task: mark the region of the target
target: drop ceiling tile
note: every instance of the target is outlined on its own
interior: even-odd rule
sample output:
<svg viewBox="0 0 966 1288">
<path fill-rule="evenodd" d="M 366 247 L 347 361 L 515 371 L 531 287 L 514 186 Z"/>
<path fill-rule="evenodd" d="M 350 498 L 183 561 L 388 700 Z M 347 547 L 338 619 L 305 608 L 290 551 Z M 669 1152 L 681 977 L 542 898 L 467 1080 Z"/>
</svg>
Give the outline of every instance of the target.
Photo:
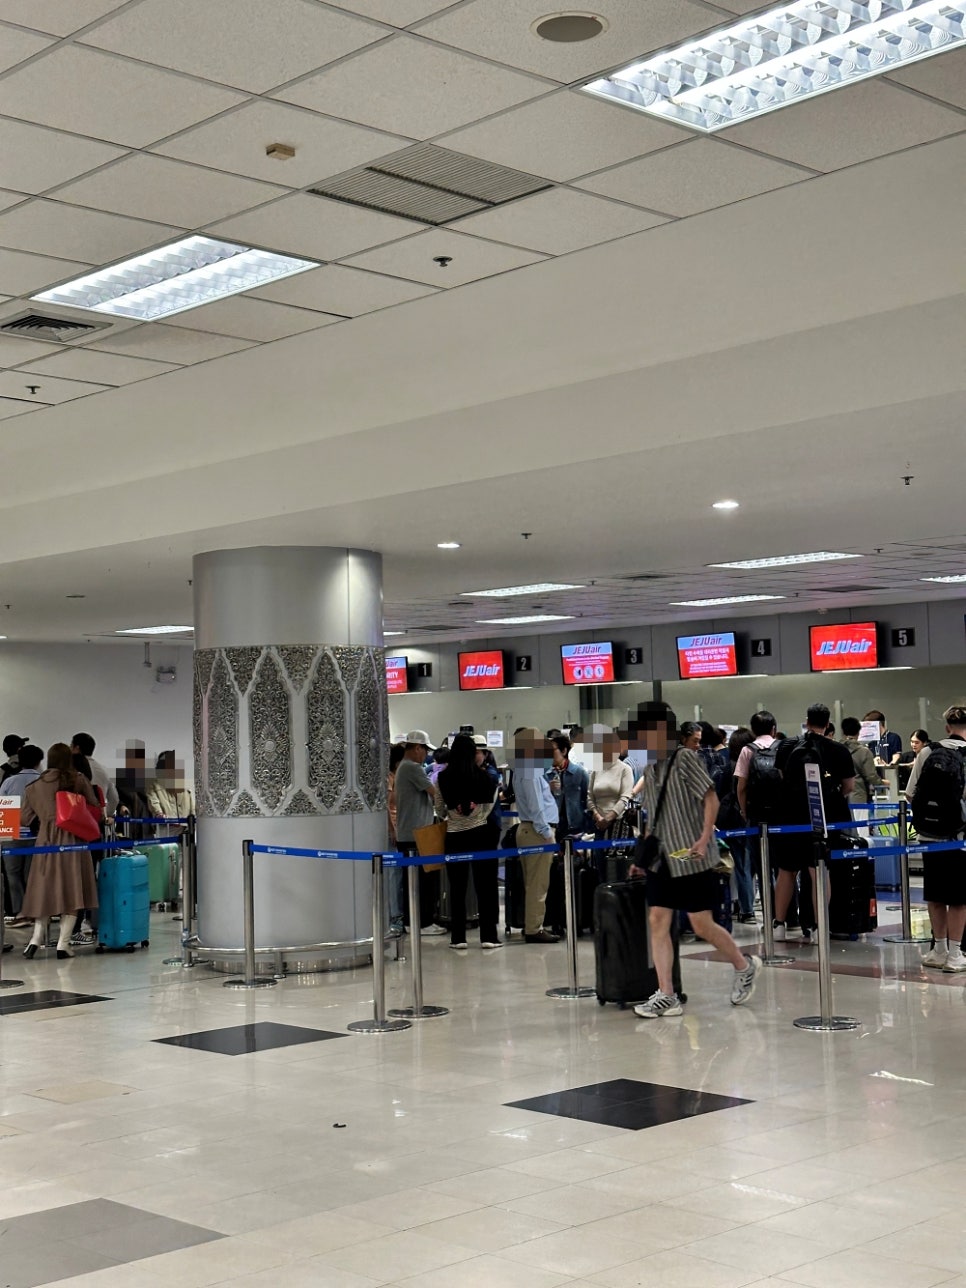
<svg viewBox="0 0 966 1288">
<path fill-rule="evenodd" d="M 253 292 L 251 296 L 348 317 L 354 317 L 435 293 L 430 287 L 341 265 L 327 265 L 320 268 L 288 278 Z"/>
<path fill-rule="evenodd" d="M 67 36 L 124 4 L 127 0 L 0 0 L 0 19 L 57 36 Z"/>
<path fill-rule="evenodd" d="M 244 97 L 232 91 L 111 56 L 88 48 L 64 45 L 54 49 L 44 57 L 0 80 L 0 114 L 19 118 L 134 147 L 143 147 L 240 103 Z"/>
<path fill-rule="evenodd" d="M 15 335 L 0 334 L 0 368 L 9 368 L 23 363 L 44 360 L 59 352 L 58 346 L 25 339 Z"/>
<path fill-rule="evenodd" d="M 676 216 L 687 216 L 806 179 L 810 176 L 801 169 L 711 139 L 695 139 L 581 181 L 579 187 Z"/>
<path fill-rule="evenodd" d="M 47 37 L 13 27 L 2 26 L 0 30 L 0 71 L 11 68 L 51 45 L 53 41 Z M 4 16 L 0 10 L 0 19 Z"/>
<path fill-rule="evenodd" d="M 52 377 L 31 377 L 21 371 L 0 372 L 0 397 L 25 398 L 30 397 L 26 385 L 40 386 L 35 400 L 51 405 L 55 405 L 93 394 L 104 392 L 106 387 L 102 385 Z"/>
<path fill-rule="evenodd" d="M 666 222 L 664 218 L 620 204 L 563 188 L 552 188 L 534 195 L 464 219 L 450 226 L 456 230 L 555 255 L 560 255 L 648 229 Z"/>
<path fill-rule="evenodd" d="M 343 117 L 384 130 L 422 140 L 466 124 L 547 92 L 550 86 L 544 81 L 493 65 L 412 36 L 399 35 L 280 92 L 283 99 L 337 117 Z"/>
<path fill-rule="evenodd" d="M 831 171 L 961 131 L 966 123 L 962 115 L 879 79 L 865 81 L 768 114 L 727 131 L 727 139 L 820 171 Z"/>
<path fill-rule="evenodd" d="M 409 141 L 346 122 L 334 121 L 305 110 L 275 102 L 259 101 L 210 123 L 191 130 L 155 149 L 164 155 L 295 188 L 303 187 L 408 146 Z M 296 149 L 296 157 L 282 162 L 265 156 L 266 147 L 275 142 L 287 143 Z"/>
<path fill-rule="evenodd" d="M 966 47 L 919 61 L 902 70 L 890 74 L 888 79 L 911 87 L 923 93 L 966 109 Z"/>
<path fill-rule="evenodd" d="M 569 7 L 538 0 L 473 0 L 421 25 L 419 35 L 525 70 L 547 76 L 565 84 L 630 61 L 718 24 L 713 11 L 689 0 L 596 0 L 591 7 L 594 14 L 607 20 L 607 29 L 594 39 L 577 43 L 551 42 L 540 37 L 531 29 L 534 21 Z"/>
<path fill-rule="evenodd" d="M 113 166 L 63 187 L 55 194 L 57 200 L 131 216 L 160 220 L 182 228 L 193 229 L 282 196 L 287 189 L 219 171 L 209 170 L 156 155 L 142 153 L 131 155 Z"/>
<path fill-rule="evenodd" d="M 411 221 L 356 207 L 345 203 L 306 194 L 296 194 L 262 209 L 215 224 L 208 231 L 213 234 L 279 251 L 321 260 L 332 260 L 412 234 L 422 226 Z"/>
<path fill-rule="evenodd" d="M 211 332 L 259 342 L 267 342 L 336 323 L 339 319 L 329 315 L 265 301 L 236 296 L 193 309 L 178 316 L 178 326 L 185 328 Z"/>
<path fill-rule="evenodd" d="M 21 367 L 27 374 L 41 376 L 49 375 L 113 386 L 124 385 L 179 369 L 175 365 L 101 352 L 84 347 L 62 351 L 37 362 L 30 362 L 29 369 Z"/>
<path fill-rule="evenodd" d="M 335 7 L 346 10 L 358 15 L 368 17 L 402 28 L 447 8 L 454 4 L 456 0 L 329 0 Z"/>
<path fill-rule="evenodd" d="M 45 287 L 77 275 L 92 266 L 86 264 L 46 257 L 15 250 L 0 248 L 0 292 L 12 296 L 18 296 L 36 292 Z"/>
<path fill-rule="evenodd" d="M 445 230 L 434 229 L 352 258 L 352 262 L 360 267 L 440 287 L 450 288 L 540 261 L 543 256 L 512 247 Z M 436 256 L 450 256 L 452 261 L 445 269 L 433 262 Z"/>
<path fill-rule="evenodd" d="M 39 410 L 44 404 L 33 404 L 25 400 L 0 397 L 0 420 L 3 420 Z"/>
<path fill-rule="evenodd" d="M 0 123 L 0 152 L 4 182 L 16 189 L 31 193 L 39 193 L 124 155 L 123 149 L 9 118 L 1 118 Z"/>
<path fill-rule="evenodd" d="M 447 135 L 441 142 L 448 148 L 497 162 L 533 175 L 564 181 L 622 162 L 684 139 L 689 133 L 677 127 L 574 91 L 563 91 L 511 110 L 490 120 Z"/>
<path fill-rule="evenodd" d="M 203 333 L 177 326 L 159 323 L 150 323 L 138 326 L 126 332 L 96 341 L 89 346 L 92 350 L 177 364 L 189 365 L 252 348 L 252 342 L 229 336 Z"/>
<path fill-rule="evenodd" d="M 122 258 L 146 247 L 176 238 L 180 231 L 166 226 L 75 207 L 55 201 L 36 198 L 0 216 L 0 244 L 16 249 L 59 255 L 98 264 Z"/>
<path fill-rule="evenodd" d="M 102 24 L 84 37 L 85 43 L 259 94 L 386 36 L 386 31 L 378 26 L 305 0 L 213 0 L 147 0 Z"/>
</svg>

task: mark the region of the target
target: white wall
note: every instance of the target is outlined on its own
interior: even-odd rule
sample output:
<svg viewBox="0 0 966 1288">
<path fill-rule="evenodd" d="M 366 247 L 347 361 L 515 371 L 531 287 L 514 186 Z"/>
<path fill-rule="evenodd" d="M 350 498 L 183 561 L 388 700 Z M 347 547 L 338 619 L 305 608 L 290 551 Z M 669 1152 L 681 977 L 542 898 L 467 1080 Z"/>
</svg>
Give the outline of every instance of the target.
<svg viewBox="0 0 966 1288">
<path fill-rule="evenodd" d="M 0 736 L 10 732 L 27 736 L 44 750 L 55 741 L 69 741 L 75 732 L 88 731 L 97 741 L 96 757 L 111 770 L 118 764 L 117 750 L 130 738 L 145 741 L 149 768 L 158 752 L 173 747 L 185 764 L 188 780 L 193 780 L 192 743 L 192 652 L 191 645 L 151 644 L 151 667 L 145 668 L 143 644 L 20 644 L 0 641 Z M 158 684 L 154 674 L 158 665 L 178 667 L 174 684 Z"/>
</svg>

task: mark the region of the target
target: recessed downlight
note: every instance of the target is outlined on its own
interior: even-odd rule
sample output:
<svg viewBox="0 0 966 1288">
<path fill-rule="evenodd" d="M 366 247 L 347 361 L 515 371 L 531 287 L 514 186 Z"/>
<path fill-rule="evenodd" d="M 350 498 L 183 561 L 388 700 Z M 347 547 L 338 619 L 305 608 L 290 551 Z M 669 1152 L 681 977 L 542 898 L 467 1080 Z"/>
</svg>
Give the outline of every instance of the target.
<svg viewBox="0 0 966 1288">
<path fill-rule="evenodd" d="M 604 17 L 588 12 L 563 12 L 545 16 L 535 21 L 531 26 L 531 30 L 540 38 L 555 43 L 577 43 L 587 41 L 595 38 L 607 30 L 608 24 Z"/>
</svg>

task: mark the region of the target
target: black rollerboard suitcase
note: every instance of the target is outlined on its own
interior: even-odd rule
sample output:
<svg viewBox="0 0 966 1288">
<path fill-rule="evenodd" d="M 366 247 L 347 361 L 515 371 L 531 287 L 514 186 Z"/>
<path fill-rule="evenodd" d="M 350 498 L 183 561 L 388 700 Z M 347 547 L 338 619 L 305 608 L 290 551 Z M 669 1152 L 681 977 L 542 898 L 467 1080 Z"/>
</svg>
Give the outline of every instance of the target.
<svg viewBox="0 0 966 1288">
<path fill-rule="evenodd" d="M 877 905 L 875 881 L 875 864 L 873 859 L 858 856 L 852 859 L 831 860 L 829 864 L 831 895 L 829 909 L 829 932 L 831 936 L 855 940 L 859 935 L 868 934 L 877 928 Z"/>
<path fill-rule="evenodd" d="M 659 987 L 650 951 L 648 931 L 646 880 L 640 879 L 625 882 L 600 884 L 594 895 L 596 990 L 599 1006 L 614 1001 L 621 1009 L 649 998 Z M 677 928 L 672 918 L 672 938 L 674 946 L 673 985 L 682 1002 L 687 999 L 682 992 Z"/>
</svg>

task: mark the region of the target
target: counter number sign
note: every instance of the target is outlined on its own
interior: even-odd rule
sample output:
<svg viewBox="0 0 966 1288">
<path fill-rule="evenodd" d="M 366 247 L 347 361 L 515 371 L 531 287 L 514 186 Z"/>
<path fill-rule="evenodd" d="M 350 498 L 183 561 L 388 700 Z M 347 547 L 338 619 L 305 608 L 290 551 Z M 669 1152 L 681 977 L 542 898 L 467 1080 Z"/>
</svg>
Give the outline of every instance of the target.
<svg viewBox="0 0 966 1288">
<path fill-rule="evenodd" d="M 643 650 L 641 647 L 633 646 L 624 649 L 624 660 L 626 665 L 640 665 L 643 661 Z"/>
<path fill-rule="evenodd" d="M 891 630 L 891 644 L 893 648 L 898 648 L 911 647 L 915 646 L 916 638 L 915 628 L 902 627 Z"/>
<path fill-rule="evenodd" d="M 517 655 L 515 659 L 515 668 L 518 673 L 529 673 L 532 669 L 532 655 Z"/>
<path fill-rule="evenodd" d="M 772 642 L 771 638 L 751 639 L 750 647 L 752 657 L 770 657 L 772 654 Z"/>
</svg>

